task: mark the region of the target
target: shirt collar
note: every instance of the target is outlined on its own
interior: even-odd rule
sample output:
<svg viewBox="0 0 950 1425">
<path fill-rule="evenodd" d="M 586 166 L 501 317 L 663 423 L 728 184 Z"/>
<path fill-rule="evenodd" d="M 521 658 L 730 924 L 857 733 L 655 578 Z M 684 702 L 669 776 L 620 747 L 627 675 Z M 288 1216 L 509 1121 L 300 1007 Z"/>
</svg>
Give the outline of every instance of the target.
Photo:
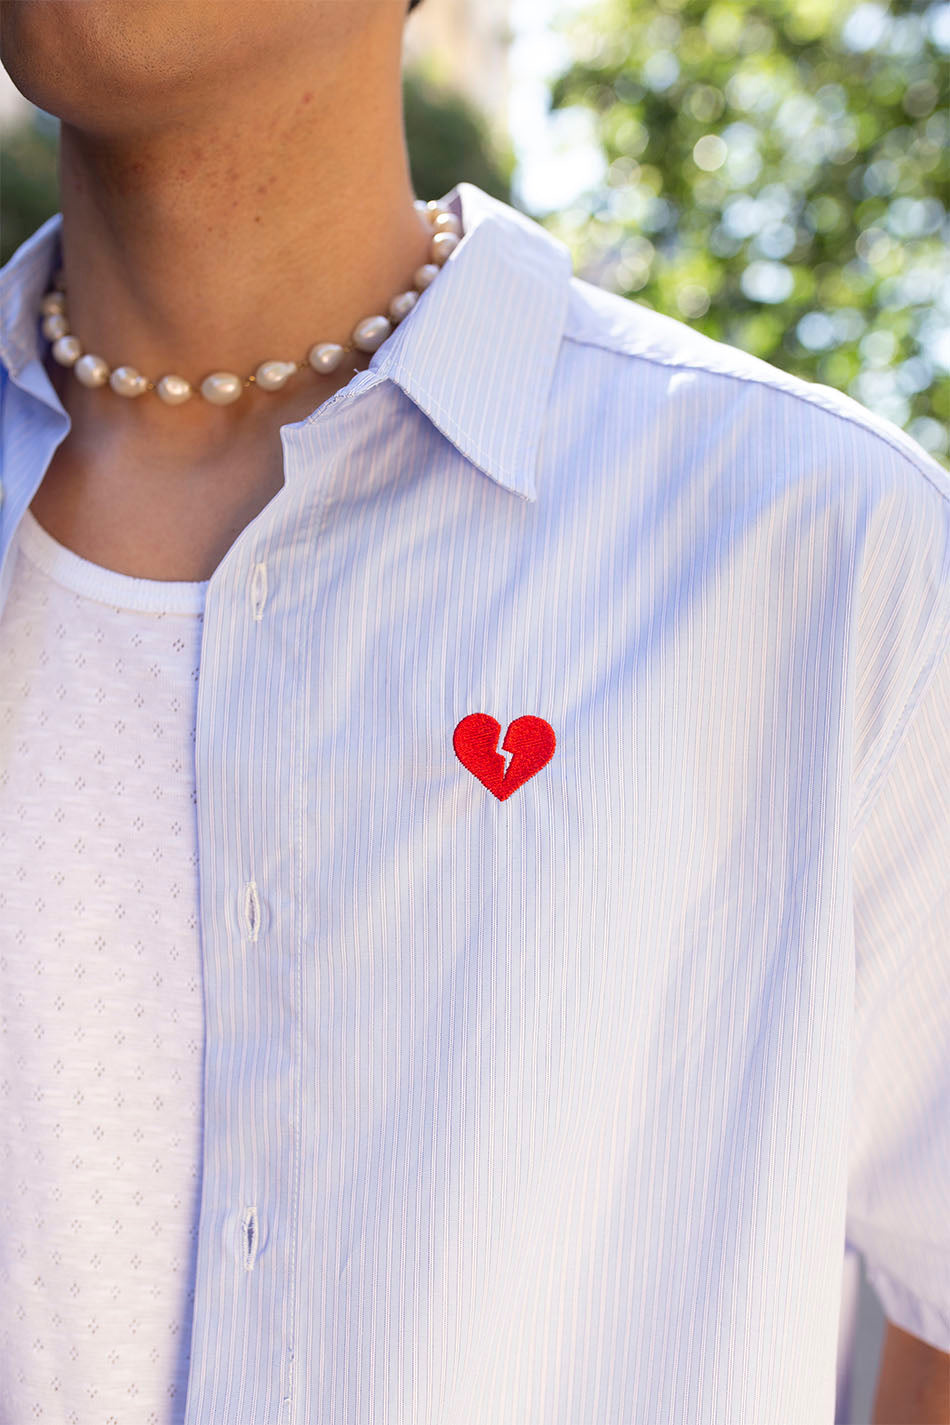
<svg viewBox="0 0 950 1425">
<path fill-rule="evenodd" d="M 37 309 L 40 298 L 49 287 L 60 257 L 61 214 L 57 213 L 51 217 L 24 242 L 0 271 L 0 359 L 12 379 L 42 399 L 59 405 L 48 379 L 41 381 L 30 379 L 43 370 L 33 365 L 42 357 Z M 49 387 L 48 395 L 43 389 Z"/>
<path fill-rule="evenodd" d="M 371 367 L 400 386 L 461 453 L 498 483 L 530 501 L 536 498 L 535 474 L 548 397 L 566 320 L 572 270 L 569 249 L 535 222 L 471 184 L 461 181 L 441 202 L 460 216 L 465 236 L 424 298 L 375 355 Z"/>
<path fill-rule="evenodd" d="M 536 498 L 535 474 L 547 400 L 566 318 L 571 272 L 569 250 L 536 223 L 468 182 L 461 182 L 440 201 L 460 216 L 465 236 L 415 309 L 371 359 L 371 369 L 400 387 L 464 456 L 499 484 L 530 501 Z M 42 368 L 36 308 L 59 259 L 61 215 L 57 213 L 32 235 L 0 273 L 0 355 L 12 378 L 46 403 L 60 406 Z"/>
</svg>

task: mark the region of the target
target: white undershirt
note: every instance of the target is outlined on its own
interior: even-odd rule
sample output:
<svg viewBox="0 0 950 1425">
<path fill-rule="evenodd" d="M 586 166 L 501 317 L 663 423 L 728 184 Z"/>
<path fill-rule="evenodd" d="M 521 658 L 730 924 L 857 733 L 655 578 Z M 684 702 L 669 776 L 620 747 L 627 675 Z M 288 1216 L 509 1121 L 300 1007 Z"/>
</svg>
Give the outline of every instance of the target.
<svg viewBox="0 0 950 1425">
<path fill-rule="evenodd" d="M 4 1118 L 0 1246 L 0 1357 L 13 1368 L 0 1383 L 0 1421 L 74 1425 L 176 1425 L 184 1418 L 199 1194 L 203 1032 L 198 919 L 194 765 L 195 704 L 206 584 L 140 581 L 88 563 L 53 540 L 28 511 L 21 526 L 11 593 L 0 621 L 0 1111 Z"/>
</svg>

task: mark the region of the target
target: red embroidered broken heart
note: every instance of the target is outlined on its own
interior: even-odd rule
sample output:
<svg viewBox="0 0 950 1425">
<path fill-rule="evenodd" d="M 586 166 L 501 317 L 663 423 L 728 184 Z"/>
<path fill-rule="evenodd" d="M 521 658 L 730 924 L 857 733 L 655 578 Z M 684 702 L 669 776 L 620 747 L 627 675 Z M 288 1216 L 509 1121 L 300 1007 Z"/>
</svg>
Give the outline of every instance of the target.
<svg viewBox="0 0 950 1425">
<path fill-rule="evenodd" d="M 453 747 L 461 763 L 500 800 L 504 800 L 545 766 L 555 751 L 555 735 L 552 727 L 544 719 L 530 715 L 519 716 L 509 725 L 502 745 L 502 749 L 513 754 L 506 770 L 505 758 L 496 750 L 502 726 L 495 718 L 486 713 L 474 713 L 463 718 L 456 727 L 453 736 Z"/>
</svg>

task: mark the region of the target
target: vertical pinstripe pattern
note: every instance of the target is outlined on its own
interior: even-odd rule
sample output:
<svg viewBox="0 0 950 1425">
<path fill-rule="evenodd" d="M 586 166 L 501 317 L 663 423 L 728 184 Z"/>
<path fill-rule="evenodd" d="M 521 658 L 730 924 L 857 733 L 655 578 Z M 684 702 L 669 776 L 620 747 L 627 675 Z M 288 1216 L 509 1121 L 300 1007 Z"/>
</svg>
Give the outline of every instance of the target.
<svg viewBox="0 0 950 1425">
<path fill-rule="evenodd" d="M 282 429 L 286 484 L 228 551 L 207 590 L 196 759 L 207 1046 L 203 1187 L 188 1424 L 576 1425 L 580 1422 L 813 1425 L 832 1416 L 842 1257 L 846 1235 L 864 1252 L 888 1314 L 906 1329 L 950 1349 L 950 1067 L 948 1063 L 948 477 L 909 438 L 838 393 L 801 382 L 666 318 L 571 279 L 566 252 L 536 226 L 465 183 L 452 194 L 467 234 L 436 283 L 361 374 L 306 421 Z M 55 221 L 6 270 L 3 551 L 66 425 L 25 330 L 50 259 Z M 470 712 L 546 718 L 558 737 L 553 761 L 501 803 L 453 755 L 452 730 Z"/>
</svg>

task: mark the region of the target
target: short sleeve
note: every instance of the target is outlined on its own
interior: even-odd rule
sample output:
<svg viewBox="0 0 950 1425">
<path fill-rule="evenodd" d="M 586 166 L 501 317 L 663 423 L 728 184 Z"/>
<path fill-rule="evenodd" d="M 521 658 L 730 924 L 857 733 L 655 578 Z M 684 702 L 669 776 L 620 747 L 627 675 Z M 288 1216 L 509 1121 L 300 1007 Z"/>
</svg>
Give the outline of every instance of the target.
<svg viewBox="0 0 950 1425">
<path fill-rule="evenodd" d="M 935 656 L 904 717 L 869 804 L 856 828 L 853 851 L 856 1008 L 848 1199 L 847 1238 L 864 1256 L 869 1280 L 889 1321 L 941 1350 L 950 1350 L 950 661 L 944 623 Z"/>
</svg>

